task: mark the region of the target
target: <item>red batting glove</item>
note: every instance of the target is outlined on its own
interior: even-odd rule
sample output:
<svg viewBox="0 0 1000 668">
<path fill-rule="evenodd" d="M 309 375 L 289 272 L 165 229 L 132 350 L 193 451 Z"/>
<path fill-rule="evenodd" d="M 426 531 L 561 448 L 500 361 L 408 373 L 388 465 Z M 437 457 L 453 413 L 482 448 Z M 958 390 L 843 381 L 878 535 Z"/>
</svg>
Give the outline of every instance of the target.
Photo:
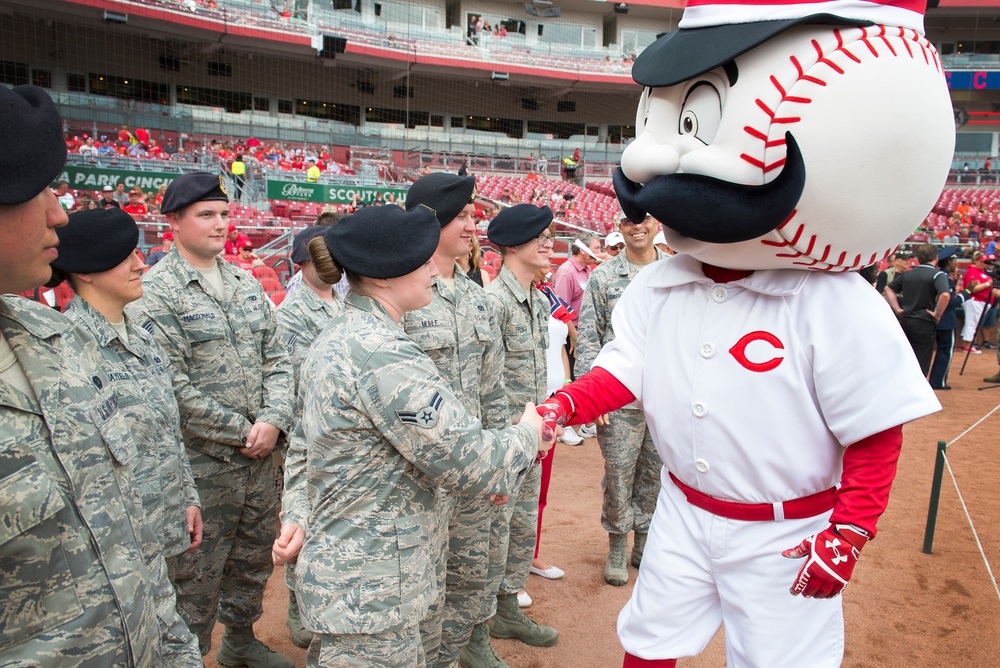
<svg viewBox="0 0 1000 668">
<path fill-rule="evenodd" d="M 846 586 L 851 576 L 861 549 L 868 540 L 866 533 L 851 525 L 838 524 L 831 526 L 825 530 L 806 539 L 796 547 L 783 551 L 782 556 L 789 558 L 808 558 L 801 568 L 790 590 L 791 595 L 801 595 L 808 598 L 831 598 L 840 594 Z"/>
<path fill-rule="evenodd" d="M 543 419 L 543 429 L 542 431 L 543 439 L 549 441 L 553 439 L 557 431 L 557 427 L 565 425 L 567 416 L 572 413 L 572 409 L 571 402 L 564 396 L 562 396 L 558 393 L 536 407 L 537 412 Z"/>
</svg>

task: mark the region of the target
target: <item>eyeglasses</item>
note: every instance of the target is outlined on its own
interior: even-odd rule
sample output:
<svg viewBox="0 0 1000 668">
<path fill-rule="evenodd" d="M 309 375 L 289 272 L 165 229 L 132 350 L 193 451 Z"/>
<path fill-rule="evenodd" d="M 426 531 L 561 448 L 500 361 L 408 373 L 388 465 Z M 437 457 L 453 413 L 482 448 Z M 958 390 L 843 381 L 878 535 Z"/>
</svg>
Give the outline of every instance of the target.
<svg viewBox="0 0 1000 668">
<path fill-rule="evenodd" d="M 620 251 L 624 248 L 624 244 L 616 244 L 609 247 L 610 250 Z"/>
<path fill-rule="evenodd" d="M 552 236 L 548 234 L 543 233 L 534 239 L 539 246 L 554 245 L 554 240 Z"/>
</svg>

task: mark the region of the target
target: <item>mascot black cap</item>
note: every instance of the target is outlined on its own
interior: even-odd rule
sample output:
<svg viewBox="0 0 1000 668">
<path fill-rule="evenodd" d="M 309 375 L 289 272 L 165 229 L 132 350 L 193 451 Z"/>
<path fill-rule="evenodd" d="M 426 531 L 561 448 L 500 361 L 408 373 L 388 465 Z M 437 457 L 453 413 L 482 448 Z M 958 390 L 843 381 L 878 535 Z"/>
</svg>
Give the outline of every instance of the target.
<svg viewBox="0 0 1000 668">
<path fill-rule="evenodd" d="M 672 86 L 723 65 L 781 33 L 795 26 L 809 24 L 828 24 L 850 26 L 867 26 L 877 24 L 903 27 L 923 34 L 924 0 L 857 1 L 848 3 L 837 0 L 825 0 L 818 2 L 786 4 L 779 0 L 754 0 L 736 5 L 714 0 L 689 0 L 677 30 L 662 36 L 639 55 L 632 67 L 632 78 L 643 86 L 656 87 Z"/>
<path fill-rule="evenodd" d="M 62 120 L 51 98 L 40 88 L 28 85 L 18 86 L 10 89 L 0 84 L 0 168 L 0 205 L 17 205 L 31 200 L 48 187 L 60 173 L 65 163 L 67 151 L 63 136 Z"/>
</svg>

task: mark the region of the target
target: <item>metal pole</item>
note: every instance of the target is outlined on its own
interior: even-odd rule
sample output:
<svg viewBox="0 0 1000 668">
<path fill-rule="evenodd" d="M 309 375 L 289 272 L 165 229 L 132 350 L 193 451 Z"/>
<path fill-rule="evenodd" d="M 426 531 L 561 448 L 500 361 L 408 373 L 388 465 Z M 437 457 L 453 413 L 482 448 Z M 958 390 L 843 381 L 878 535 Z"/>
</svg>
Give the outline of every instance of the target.
<svg viewBox="0 0 1000 668">
<path fill-rule="evenodd" d="M 945 441 L 938 441 L 937 453 L 935 461 L 928 515 L 925 532 L 923 551 L 926 554 L 932 554 L 932 548 L 941 488 L 947 445 Z"/>
</svg>

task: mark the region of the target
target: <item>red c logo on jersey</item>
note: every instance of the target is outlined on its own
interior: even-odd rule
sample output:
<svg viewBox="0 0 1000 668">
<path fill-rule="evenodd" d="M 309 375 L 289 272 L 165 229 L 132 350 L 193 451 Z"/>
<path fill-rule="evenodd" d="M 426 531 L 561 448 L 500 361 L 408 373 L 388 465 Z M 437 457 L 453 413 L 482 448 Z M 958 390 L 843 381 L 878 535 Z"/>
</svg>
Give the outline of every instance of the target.
<svg viewBox="0 0 1000 668">
<path fill-rule="evenodd" d="M 782 363 L 784 356 L 777 356 L 762 362 L 753 362 L 746 357 L 746 347 L 754 341 L 764 341 L 777 350 L 784 350 L 782 342 L 774 335 L 765 331 L 755 331 L 743 336 L 729 351 L 741 366 L 753 372 L 766 372 L 774 369 Z"/>
</svg>

